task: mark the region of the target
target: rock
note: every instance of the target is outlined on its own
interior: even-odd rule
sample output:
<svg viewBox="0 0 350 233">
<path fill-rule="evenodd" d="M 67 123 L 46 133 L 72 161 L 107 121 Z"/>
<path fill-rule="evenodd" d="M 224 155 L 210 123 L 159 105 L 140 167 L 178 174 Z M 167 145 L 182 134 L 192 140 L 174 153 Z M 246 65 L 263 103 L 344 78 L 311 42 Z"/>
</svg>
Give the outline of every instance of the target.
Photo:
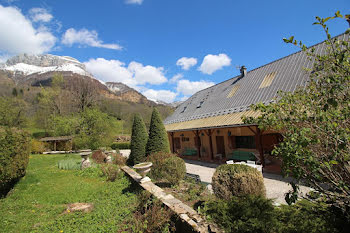
<svg viewBox="0 0 350 233">
<path fill-rule="evenodd" d="M 66 211 L 64 212 L 68 213 L 77 211 L 81 211 L 86 213 L 92 211 L 94 206 L 93 205 L 92 203 L 74 203 L 72 204 L 68 204 L 68 207 Z"/>
<path fill-rule="evenodd" d="M 81 166 L 82 170 L 83 169 L 90 167 L 91 167 L 91 163 L 89 159 L 89 158 L 85 159 L 82 159 Z"/>
<path fill-rule="evenodd" d="M 112 157 L 111 156 L 107 156 L 106 160 L 106 164 L 107 163 L 111 164 L 112 162 Z"/>
</svg>

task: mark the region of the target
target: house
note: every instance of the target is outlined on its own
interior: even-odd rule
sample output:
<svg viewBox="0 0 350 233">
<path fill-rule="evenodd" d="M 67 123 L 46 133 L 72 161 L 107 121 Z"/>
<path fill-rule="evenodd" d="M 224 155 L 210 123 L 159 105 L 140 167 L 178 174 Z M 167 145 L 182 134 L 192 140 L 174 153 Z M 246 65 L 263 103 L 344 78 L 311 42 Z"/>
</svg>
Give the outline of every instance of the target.
<svg viewBox="0 0 350 233">
<path fill-rule="evenodd" d="M 302 52 L 297 52 L 290 55 L 249 71 L 243 65 L 240 70 L 241 74 L 196 93 L 178 107 L 172 115 L 166 118 L 164 122 L 168 135 L 172 152 L 177 153 L 184 158 L 220 163 L 224 162 L 231 157 L 242 151 L 250 152 L 258 158 L 265 168 L 272 167 L 280 167 L 281 162 L 270 154 L 274 146 L 283 139 L 277 131 L 262 131 L 255 125 L 245 125 L 242 121 L 241 116 L 257 117 L 260 113 L 251 110 L 250 105 L 260 102 L 268 104 L 274 101 L 279 90 L 293 92 L 299 87 L 303 87 L 308 83 L 309 77 L 304 68 L 313 68 L 313 62 Z M 317 55 L 325 52 L 327 45 L 323 42 L 313 46 Z M 339 39 L 344 40 L 345 35 L 341 34 Z"/>
</svg>

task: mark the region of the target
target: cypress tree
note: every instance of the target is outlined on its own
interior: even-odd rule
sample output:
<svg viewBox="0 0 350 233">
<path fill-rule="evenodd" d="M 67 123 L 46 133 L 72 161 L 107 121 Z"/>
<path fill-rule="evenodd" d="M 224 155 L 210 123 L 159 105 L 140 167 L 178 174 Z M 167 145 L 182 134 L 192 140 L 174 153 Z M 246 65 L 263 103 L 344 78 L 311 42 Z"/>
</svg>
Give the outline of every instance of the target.
<svg viewBox="0 0 350 233">
<path fill-rule="evenodd" d="M 148 137 L 146 127 L 140 114 L 135 114 L 134 116 L 132 128 L 131 145 L 131 152 L 128 161 L 128 165 L 133 165 L 139 163 L 143 161 L 145 157 L 145 152 L 146 148 L 147 138 Z"/>
<path fill-rule="evenodd" d="M 159 111 L 155 108 L 154 108 L 152 113 L 149 132 L 149 135 L 146 147 L 146 154 L 147 156 L 154 153 L 159 152 L 171 153 L 170 152 L 170 148 L 167 134 L 160 115 Z"/>
</svg>

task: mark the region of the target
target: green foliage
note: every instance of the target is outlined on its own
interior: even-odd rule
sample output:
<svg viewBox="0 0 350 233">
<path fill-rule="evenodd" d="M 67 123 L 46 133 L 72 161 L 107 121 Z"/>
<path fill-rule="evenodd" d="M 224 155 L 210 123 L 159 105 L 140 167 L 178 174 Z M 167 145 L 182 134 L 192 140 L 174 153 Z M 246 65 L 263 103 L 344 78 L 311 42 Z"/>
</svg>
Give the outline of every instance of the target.
<svg viewBox="0 0 350 233">
<path fill-rule="evenodd" d="M 85 110 L 81 113 L 81 117 L 77 135 L 75 136 L 74 141 L 76 148 L 88 148 L 94 150 L 104 146 L 108 146 L 112 143 L 114 134 L 114 130 L 116 126 L 115 124 L 115 120 L 99 110 L 95 109 L 85 108 Z"/>
<path fill-rule="evenodd" d="M 174 224 L 171 220 L 173 213 L 169 209 L 162 207 L 162 202 L 152 196 L 148 192 L 144 191 L 139 194 L 138 198 L 139 202 L 135 213 L 134 214 L 134 218 L 132 222 L 128 223 L 129 227 L 129 232 L 142 232 L 147 233 L 162 232 L 166 233 L 171 232 L 176 232 Z"/>
<path fill-rule="evenodd" d="M 22 128 L 26 125 L 27 121 L 25 114 L 27 104 L 24 100 L 16 98 L 8 98 L 0 97 L 0 124 L 1 126 L 12 127 Z"/>
<path fill-rule="evenodd" d="M 30 140 L 28 134 L 22 131 L 12 128 L 5 129 L 0 129 L 1 134 L 0 135 L 0 197 L 6 194 L 19 179 L 25 175 L 28 162 L 30 145 Z"/>
<path fill-rule="evenodd" d="M 293 93 L 280 93 L 277 102 L 268 105 L 260 104 L 253 106 L 253 110 L 260 111 L 262 115 L 256 119 L 248 118 L 244 119 L 245 124 L 258 124 L 260 128 L 277 130 L 282 133 L 284 140 L 272 153 L 283 159 L 283 171 L 285 175 L 290 175 L 299 180 L 304 180 L 322 194 L 332 203 L 341 208 L 349 216 L 350 202 L 350 171 L 349 167 L 350 155 L 350 48 L 349 35 L 332 38 L 329 32 L 326 22 L 331 19 L 343 17 L 338 11 L 334 17 L 322 18 L 317 17 L 316 24 L 321 26 L 327 35 L 326 43 L 327 47 L 322 55 L 316 53 L 314 48 L 308 48 L 301 42 L 297 41 L 292 37 L 284 41 L 299 46 L 310 59 L 315 61 L 312 69 L 307 70 L 310 77 L 310 81 L 306 88 L 302 88 Z"/>
<path fill-rule="evenodd" d="M 108 181 L 114 182 L 122 173 L 120 171 L 119 167 L 117 165 L 113 164 L 105 164 L 101 166 L 101 169 L 103 173 L 107 180 Z"/>
<path fill-rule="evenodd" d="M 138 187 L 132 185 L 127 177 L 122 176 L 113 182 L 106 182 L 106 177 L 100 177 L 101 173 L 101 168 L 89 168 L 82 170 L 64 170 L 58 169 L 56 165 L 58 161 L 68 158 L 79 159 L 80 155 L 71 154 L 67 155 L 31 155 L 27 175 L 19 181 L 9 196 L 0 200 L 0 218 L 1 232 L 120 232 L 120 229 L 125 229 L 125 222 L 132 222 L 133 214 L 137 204 L 137 197 L 135 193 L 138 192 Z M 94 203 L 94 210 L 88 213 L 76 212 L 64 213 L 68 204 L 77 202 L 86 203 Z"/>
<path fill-rule="evenodd" d="M 114 150 L 125 149 L 129 149 L 131 148 L 131 144 L 128 142 L 114 142 L 113 144 L 112 142 L 111 148 Z"/>
<path fill-rule="evenodd" d="M 147 156 L 154 153 L 161 152 L 170 153 L 170 148 L 167 134 L 160 115 L 159 111 L 155 108 L 154 108 L 152 113 L 148 140 L 146 146 L 146 154 Z"/>
<path fill-rule="evenodd" d="M 45 145 L 46 144 L 42 142 L 35 139 L 32 139 L 31 142 L 31 150 L 30 148 L 31 153 L 36 154 L 41 154 L 46 151 Z"/>
<path fill-rule="evenodd" d="M 68 170 L 77 170 L 81 169 L 81 162 L 79 160 L 73 159 L 67 159 L 59 161 L 58 161 L 57 165 L 59 169 Z"/>
<path fill-rule="evenodd" d="M 145 152 L 146 154 L 146 145 L 148 136 L 147 133 L 146 127 L 143 121 L 143 120 L 139 114 L 135 114 L 133 122 L 131 140 L 130 148 L 131 146 L 131 152 L 129 157 L 128 162 L 129 165 L 133 165 L 142 162 L 146 159 Z"/>
<path fill-rule="evenodd" d="M 315 203 L 305 200 L 301 200 L 294 205 L 288 206 L 283 205 L 279 208 L 276 208 L 276 215 L 279 222 L 280 222 L 279 227 L 280 232 L 287 232 L 285 233 L 294 232 L 326 233 L 337 232 L 342 232 L 342 229 L 349 229 L 350 225 L 350 221 L 346 222 L 346 220 L 342 214 L 336 213 L 324 203 Z"/>
<path fill-rule="evenodd" d="M 171 185 L 174 185 L 179 184 L 180 181 L 183 180 L 186 173 L 186 168 L 184 160 L 176 156 L 172 156 L 166 159 L 165 158 L 163 169 L 163 178 L 168 181 Z"/>
<path fill-rule="evenodd" d="M 70 136 L 75 134 L 80 126 L 81 120 L 79 116 L 79 115 L 66 116 L 56 115 L 53 114 L 49 117 L 48 122 L 48 128 L 53 136 Z"/>
<path fill-rule="evenodd" d="M 272 201 L 260 196 L 245 196 L 243 197 L 233 197 L 229 201 L 221 200 L 215 200 L 209 201 L 205 204 L 204 211 L 208 219 L 213 221 L 222 227 L 227 232 L 248 233 L 246 232 L 257 233 L 265 233 L 280 232 L 276 229 L 277 221 Z"/>
<path fill-rule="evenodd" d="M 149 174 L 150 177 L 155 180 L 159 180 L 163 179 L 164 168 L 166 160 L 167 159 L 176 155 L 170 153 L 158 152 L 159 153 L 151 154 L 151 155 L 147 157 L 147 161 L 150 162 L 152 162 L 153 165 Z"/>
<path fill-rule="evenodd" d="M 215 172 L 212 179 L 212 185 L 214 193 L 217 197 L 222 199 L 229 200 L 233 196 L 243 196 L 248 195 L 265 196 L 265 189 L 263 177 L 261 173 L 257 169 L 241 164 L 234 164 L 232 165 L 228 164 L 218 166 Z"/>
</svg>

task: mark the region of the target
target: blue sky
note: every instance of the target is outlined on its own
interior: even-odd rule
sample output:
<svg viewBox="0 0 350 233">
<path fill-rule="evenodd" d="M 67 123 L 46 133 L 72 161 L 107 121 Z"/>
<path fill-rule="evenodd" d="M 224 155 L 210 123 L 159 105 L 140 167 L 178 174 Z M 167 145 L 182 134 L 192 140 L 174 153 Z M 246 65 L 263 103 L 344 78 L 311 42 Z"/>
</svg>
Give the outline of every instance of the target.
<svg viewBox="0 0 350 233">
<path fill-rule="evenodd" d="M 316 16 L 324 17 L 331 16 L 338 10 L 345 14 L 350 14 L 350 0 L 271 1 L 211 0 L 106 0 L 102 1 L 90 0 L 86 1 L 76 0 L 0 0 L 0 58 L 3 62 L 7 57 L 20 53 L 47 53 L 74 57 L 85 64 L 88 70 L 102 81 L 119 81 L 135 88 L 151 99 L 156 99 L 168 102 L 184 99 L 201 89 L 238 75 L 238 66 L 244 65 L 250 70 L 297 51 L 293 46 L 285 44 L 281 38 L 293 35 L 308 45 L 318 43 L 325 38 L 320 27 L 312 25 Z M 345 21 L 336 20 L 330 24 L 331 34 L 337 35 L 345 31 L 349 26 Z"/>
</svg>

